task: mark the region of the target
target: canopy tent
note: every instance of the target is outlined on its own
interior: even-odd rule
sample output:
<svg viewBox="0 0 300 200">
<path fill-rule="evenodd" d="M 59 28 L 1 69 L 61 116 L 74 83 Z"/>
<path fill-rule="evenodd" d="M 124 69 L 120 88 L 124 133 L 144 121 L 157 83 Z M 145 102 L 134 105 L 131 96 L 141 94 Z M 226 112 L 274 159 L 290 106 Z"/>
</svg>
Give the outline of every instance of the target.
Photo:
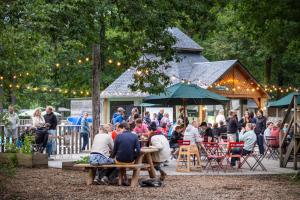
<svg viewBox="0 0 300 200">
<path fill-rule="evenodd" d="M 181 104 L 190 105 L 217 105 L 224 104 L 230 100 L 227 98 L 207 90 L 200 87 L 194 84 L 181 83 L 177 83 L 177 84 L 171 86 L 167 88 L 166 88 L 165 92 L 161 93 L 157 95 L 151 95 L 147 97 L 144 99 L 144 103 L 160 104 L 167 105 L 183 105 Z"/>
<path fill-rule="evenodd" d="M 267 107 L 276 108 L 283 108 L 288 107 L 292 100 L 294 95 L 298 94 L 297 101 L 299 105 L 300 103 L 300 97 L 299 93 L 295 92 L 294 92 L 292 93 L 291 93 L 287 95 L 276 101 L 273 101 L 269 102 Z"/>
<path fill-rule="evenodd" d="M 171 86 L 167 88 L 166 88 L 165 92 L 161 93 L 158 95 L 151 95 L 147 97 L 144 99 L 144 103 L 149 103 L 167 105 L 183 105 L 184 109 L 184 121 L 186 118 L 186 105 L 219 105 L 224 104 L 230 100 L 218 94 L 217 94 L 202 88 L 194 84 L 182 83 L 178 83 L 176 84 Z M 185 127 L 186 125 L 186 120 L 184 123 Z"/>
</svg>

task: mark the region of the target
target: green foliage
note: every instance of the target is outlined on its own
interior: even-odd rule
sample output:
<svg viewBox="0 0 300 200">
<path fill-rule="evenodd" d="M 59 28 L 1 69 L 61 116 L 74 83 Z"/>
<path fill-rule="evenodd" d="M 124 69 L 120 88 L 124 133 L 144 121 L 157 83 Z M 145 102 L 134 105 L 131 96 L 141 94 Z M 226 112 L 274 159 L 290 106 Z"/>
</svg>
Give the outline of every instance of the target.
<svg viewBox="0 0 300 200">
<path fill-rule="evenodd" d="M 84 156 L 79 159 L 81 160 L 78 160 L 74 163 L 79 164 L 88 164 L 90 159 L 90 157 L 88 156 Z"/>
<path fill-rule="evenodd" d="M 17 148 L 16 144 L 12 143 L 6 143 L 5 145 L 5 149 L 6 151 L 4 152 L 9 153 L 17 153 L 18 152 L 18 148 Z"/>
<path fill-rule="evenodd" d="M 20 152 L 26 154 L 31 154 L 32 152 L 32 147 L 33 137 L 29 135 L 26 135 L 24 139 L 24 142 L 21 148 L 20 147 Z"/>
</svg>

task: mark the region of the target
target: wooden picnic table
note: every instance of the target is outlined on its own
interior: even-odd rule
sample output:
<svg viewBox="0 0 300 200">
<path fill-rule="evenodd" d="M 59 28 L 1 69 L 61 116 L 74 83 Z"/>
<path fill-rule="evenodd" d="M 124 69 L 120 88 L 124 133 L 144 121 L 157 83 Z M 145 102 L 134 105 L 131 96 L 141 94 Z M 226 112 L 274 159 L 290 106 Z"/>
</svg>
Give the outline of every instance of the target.
<svg viewBox="0 0 300 200">
<path fill-rule="evenodd" d="M 159 151 L 157 148 L 149 147 L 143 147 L 137 159 L 136 159 L 134 164 L 111 164 L 99 165 L 81 164 L 77 164 L 73 166 L 75 167 L 84 168 L 88 170 L 88 174 L 86 180 L 87 185 L 89 185 L 93 183 L 94 178 L 96 174 L 96 169 L 101 168 L 105 169 L 110 168 L 116 168 L 123 169 L 127 170 L 125 168 L 133 170 L 133 173 L 131 182 L 131 186 L 133 186 L 133 187 L 138 185 L 138 180 L 140 176 L 140 173 L 141 169 L 147 169 L 150 178 L 155 178 L 156 174 L 154 166 L 152 159 L 151 154 L 152 153 Z"/>
<path fill-rule="evenodd" d="M 156 174 L 154 166 L 151 155 L 151 153 L 157 152 L 160 151 L 156 148 L 152 147 L 142 147 L 141 150 L 140 154 L 137 159 L 136 158 L 135 164 L 142 164 L 144 163 L 149 165 L 151 167 L 147 168 L 147 169 L 150 178 L 156 178 Z M 134 169 L 132 178 L 131 183 L 132 187 L 133 186 L 137 185 L 140 172 L 141 169 L 139 168 L 135 170 Z"/>
</svg>

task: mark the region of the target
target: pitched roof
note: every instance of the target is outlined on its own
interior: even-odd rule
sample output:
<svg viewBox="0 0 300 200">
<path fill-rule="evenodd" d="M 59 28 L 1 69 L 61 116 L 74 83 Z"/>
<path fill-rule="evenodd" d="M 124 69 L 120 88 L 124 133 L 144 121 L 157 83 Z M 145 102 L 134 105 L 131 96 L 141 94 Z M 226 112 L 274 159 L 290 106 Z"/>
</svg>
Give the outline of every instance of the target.
<svg viewBox="0 0 300 200">
<path fill-rule="evenodd" d="M 182 80 L 189 80 L 193 83 L 198 85 L 203 88 L 206 88 L 213 83 L 223 75 L 228 69 L 234 65 L 237 60 L 230 60 L 210 62 L 204 57 L 201 55 L 197 54 L 183 53 L 179 53 L 178 56 L 181 57 L 181 61 L 177 63 L 175 61 L 168 63 L 171 67 L 165 70 L 165 74 L 166 74 L 171 78 L 172 84 L 176 84 Z M 149 95 L 146 93 L 136 92 L 132 92 L 128 86 L 134 82 L 133 74 L 136 72 L 136 68 L 131 68 L 125 72 L 100 94 L 104 97 L 144 97 Z M 150 55 L 148 56 L 154 59 L 156 58 Z"/>
<path fill-rule="evenodd" d="M 203 49 L 201 46 L 194 41 L 188 36 L 180 30 L 178 28 L 174 27 L 172 28 L 168 28 L 168 32 L 169 32 L 175 37 L 176 41 L 175 45 L 173 45 L 173 49 L 174 48 L 181 51 L 201 52 Z"/>
</svg>

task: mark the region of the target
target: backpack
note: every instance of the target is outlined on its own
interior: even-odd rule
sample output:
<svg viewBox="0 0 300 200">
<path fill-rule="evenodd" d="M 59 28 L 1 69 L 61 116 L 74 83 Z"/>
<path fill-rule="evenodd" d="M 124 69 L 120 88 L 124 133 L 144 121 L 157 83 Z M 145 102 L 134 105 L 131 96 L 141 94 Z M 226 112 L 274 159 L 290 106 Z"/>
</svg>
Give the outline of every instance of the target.
<svg viewBox="0 0 300 200">
<path fill-rule="evenodd" d="M 143 180 L 139 181 L 139 185 L 142 187 L 160 187 L 164 186 L 163 182 L 161 180 L 155 179 L 145 179 L 147 180 Z"/>
</svg>

